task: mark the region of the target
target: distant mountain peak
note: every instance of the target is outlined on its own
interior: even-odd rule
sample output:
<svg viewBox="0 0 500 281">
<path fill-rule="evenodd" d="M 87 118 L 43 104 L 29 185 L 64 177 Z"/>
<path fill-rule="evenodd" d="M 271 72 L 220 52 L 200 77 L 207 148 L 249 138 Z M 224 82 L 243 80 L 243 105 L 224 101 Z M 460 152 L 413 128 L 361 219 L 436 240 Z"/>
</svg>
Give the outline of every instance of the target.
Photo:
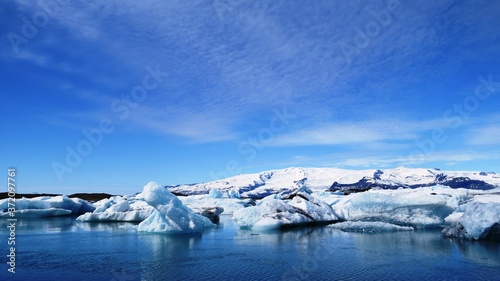
<svg viewBox="0 0 500 281">
<path fill-rule="evenodd" d="M 223 191 L 228 191 L 233 188 L 238 190 L 243 197 L 260 198 L 281 192 L 290 192 L 302 187 L 308 188 L 314 191 L 342 191 L 347 193 L 362 191 L 374 188 L 382 189 L 415 188 L 436 185 L 444 185 L 455 188 L 481 189 L 486 190 L 500 187 L 500 177 L 494 173 L 468 171 L 462 172 L 420 168 L 410 168 L 402 166 L 392 169 L 382 169 L 350 170 L 334 168 L 318 168 L 290 167 L 285 169 L 264 171 L 259 173 L 243 174 L 224 179 L 216 180 L 211 182 L 185 185 L 167 186 L 169 190 L 177 194 L 186 195 L 207 194 L 212 189 L 217 188 Z"/>
</svg>

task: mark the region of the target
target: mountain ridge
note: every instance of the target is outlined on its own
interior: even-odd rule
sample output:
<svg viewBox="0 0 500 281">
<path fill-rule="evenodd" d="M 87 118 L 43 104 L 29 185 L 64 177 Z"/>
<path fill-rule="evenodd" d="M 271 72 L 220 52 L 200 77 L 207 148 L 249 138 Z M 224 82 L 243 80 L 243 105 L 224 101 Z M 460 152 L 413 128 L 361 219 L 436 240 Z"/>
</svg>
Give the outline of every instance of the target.
<svg viewBox="0 0 500 281">
<path fill-rule="evenodd" d="M 487 190 L 500 187 L 500 175 L 493 172 L 467 171 L 443 171 L 436 168 L 432 169 L 399 167 L 391 169 L 378 169 L 352 170 L 333 168 L 290 167 L 284 169 L 263 171 L 259 173 L 242 174 L 227 178 L 204 183 L 186 184 L 171 186 L 166 186 L 170 191 L 178 195 L 189 195 L 208 194 L 211 189 L 217 188 L 224 192 L 233 189 L 238 190 L 243 197 L 260 198 L 281 192 L 290 192 L 304 186 L 314 191 L 341 191 L 345 193 L 362 191 L 374 188 L 388 189 L 407 188 L 415 188 L 434 185 L 444 185 L 454 188 L 462 188 Z"/>
</svg>

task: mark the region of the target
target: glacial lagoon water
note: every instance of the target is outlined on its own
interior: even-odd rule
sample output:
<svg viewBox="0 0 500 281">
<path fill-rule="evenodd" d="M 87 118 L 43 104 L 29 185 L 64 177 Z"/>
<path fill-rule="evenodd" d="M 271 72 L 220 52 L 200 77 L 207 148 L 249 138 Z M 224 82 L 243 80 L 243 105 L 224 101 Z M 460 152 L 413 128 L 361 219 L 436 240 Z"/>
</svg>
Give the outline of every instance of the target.
<svg viewBox="0 0 500 281">
<path fill-rule="evenodd" d="M 229 216 L 222 216 L 218 227 L 196 235 L 167 235 L 136 232 L 134 223 L 91 223 L 79 222 L 70 217 L 39 220 L 19 220 L 16 231 L 16 274 L 7 272 L 6 255 L 8 254 L 6 221 L 2 219 L 0 233 L 3 241 L 0 247 L 3 258 L 0 280 L 107 280 L 111 281 L 146 280 L 500 280 L 500 244 L 452 240 L 443 238 L 438 230 L 426 230 L 369 234 L 344 232 L 327 227 L 299 228 L 280 232 L 256 233 L 250 230 L 240 230 L 231 220 Z"/>
</svg>

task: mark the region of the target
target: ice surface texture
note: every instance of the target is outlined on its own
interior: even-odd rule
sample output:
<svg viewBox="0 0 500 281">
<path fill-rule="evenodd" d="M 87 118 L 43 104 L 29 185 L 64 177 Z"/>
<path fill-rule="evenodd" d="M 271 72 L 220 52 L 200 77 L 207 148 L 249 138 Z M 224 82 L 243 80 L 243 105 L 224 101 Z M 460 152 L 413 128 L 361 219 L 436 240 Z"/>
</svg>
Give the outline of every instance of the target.
<svg viewBox="0 0 500 281">
<path fill-rule="evenodd" d="M 436 186 L 416 189 L 380 190 L 367 191 L 362 193 L 352 194 L 338 201 L 333 208 L 342 220 L 353 221 L 377 221 L 391 223 L 404 226 L 425 227 L 435 227 L 445 223 L 445 218 L 449 216 L 467 196 L 467 190 L 461 189 L 459 190 Z"/>
<path fill-rule="evenodd" d="M 257 202 L 257 205 L 241 209 L 234 212 L 233 220 L 243 228 L 250 228 L 256 230 L 264 230 L 277 229 L 283 226 L 299 225 L 309 223 L 324 223 L 336 221 L 338 219 L 333 209 L 325 202 L 311 195 L 308 189 L 302 188 L 288 195 L 282 194 L 269 196 Z"/>
<path fill-rule="evenodd" d="M 140 222 L 144 220 L 152 214 L 155 209 L 142 200 L 137 200 L 133 197 L 129 198 L 120 196 L 114 196 L 110 198 L 101 200 L 95 203 L 96 209 L 91 213 L 84 214 L 78 217 L 77 220 L 82 221 L 117 221 Z"/>
<path fill-rule="evenodd" d="M 141 198 L 155 209 L 152 214 L 138 225 L 138 231 L 170 233 L 185 233 L 200 232 L 204 230 L 205 228 L 215 226 L 208 218 L 197 214 L 187 207 L 174 195 L 165 188 L 153 182 L 149 182 L 143 189 L 142 193 L 137 196 L 137 198 Z"/>
<path fill-rule="evenodd" d="M 446 236 L 476 240 L 485 238 L 498 239 L 500 238 L 500 203 L 489 203 L 471 202 L 466 205 L 465 213 L 458 219 L 458 222 L 453 223 L 448 227 L 443 230 L 443 234 Z"/>
<path fill-rule="evenodd" d="M 14 213 L 15 217 L 45 217 L 67 215 L 73 215 L 82 214 L 88 212 L 92 212 L 95 208 L 92 204 L 84 200 L 77 198 L 70 198 L 64 195 L 60 196 L 46 196 L 31 198 L 22 198 L 14 200 L 16 210 Z M 9 217 L 8 208 L 9 199 L 0 200 L 0 217 Z"/>
</svg>

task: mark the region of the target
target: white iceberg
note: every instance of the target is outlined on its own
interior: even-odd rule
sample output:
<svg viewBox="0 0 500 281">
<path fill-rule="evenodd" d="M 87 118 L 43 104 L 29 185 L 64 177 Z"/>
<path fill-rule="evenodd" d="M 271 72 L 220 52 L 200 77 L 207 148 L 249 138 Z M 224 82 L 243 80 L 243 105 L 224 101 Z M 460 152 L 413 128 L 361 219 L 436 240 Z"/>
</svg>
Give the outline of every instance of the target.
<svg viewBox="0 0 500 281">
<path fill-rule="evenodd" d="M 94 203 L 95 210 L 92 212 L 98 213 L 103 212 L 112 205 L 116 203 L 113 200 L 114 197 L 110 197 L 112 198 L 106 198 L 98 201 Z"/>
<path fill-rule="evenodd" d="M 411 231 L 415 228 L 406 226 L 401 226 L 393 224 L 381 222 L 376 222 L 354 221 L 345 221 L 347 222 L 342 222 L 329 225 L 329 227 L 335 228 L 347 232 L 355 232 L 372 233 L 376 233 L 394 231 Z"/>
<path fill-rule="evenodd" d="M 228 191 L 228 196 L 229 198 L 233 198 L 240 199 L 241 197 L 241 195 L 238 189 L 234 188 L 233 188 Z"/>
<path fill-rule="evenodd" d="M 446 224 L 450 224 L 458 222 L 461 217 L 463 216 L 464 212 L 458 212 L 456 211 L 445 218 L 445 222 Z"/>
<path fill-rule="evenodd" d="M 144 220 L 152 214 L 154 210 L 154 208 L 143 201 L 137 200 L 133 197 L 129 198 L 120 196 L 115 196 L 108 199 L 100 200 L 94 204 L 98 207 L 91 213 L 86 213 L 78 217 L 77 220 L 90 222 L 93 221 L 115 221 L 136 222 L 140 222 Z"/>
<path fill-rule="evenodd" d="M 209 227 L 213 227 L 215 225 L 207 218 L 197 214 L 187 207 L 174 195 L 165 188 L 153 182 L 150 182 L 144 187 L 143 192 L 136 197 L 137 199 L 141 198 L 142 199 L 154 208 L 154 210 L 152 214 L 138 225 L 138 231 L 170 233 L 183 233 L 200 232 Z"/>
<path fill-rule="evenodd" d="M 125 212 L 130 210 L 130 204 L 128 200 L 124 200 L 122 201 L 117 203 L 111 206 L 104 211 L 105 212 L 111 213 L 112 212 Z"/>
<path fill-rule="evenodd" d="M 275 229 L 285 225 L 298 224 L 312 221 L 304 216 L 298 213 L 296 209 L 291 206 L 281 199 L 265 198 L 258 202 L 256 206 L 249 207 L 238 210 L 234 213 L 232 219 L 243 228 L 251 228 L 257 230 Z"/>
<path fill-rule="evenodd" d="M 110 212 L 88 213 L 84 214 L 78 217 L 77 220 L 82 221 L 92 222 L 103 221 L 112 221 L 135 222 L 140 222 L 144 220 L 148 217 L 153 213 L 153 209 L 148 210 L 139 210 L 123 212 Z"/>
<path fill-rule="evenodd" d="M 453 223 L 442 231 L 445 236 L 477 240 L 487 238 L 500 239 L 500 203 L 491 203 L 471 202 L 466 205 L 465 211 L 461 217 L 459 218 L 457 222 Z"/>
<path fill-rule="evenodd" d="M 218 188 L 214 188 L 209 191 L 209 198 L 222 198 L 224 195 L 224 193 Z"/>
<path fill-rule="evenodd" d="M 220 207 L 224 209 L 224 211 L 222 214 L 228 215 L 232 215 L 236 211 L 243 208 L 248 207 L 251 203 L 251 199 L 223 198 L 211 198 L 206 195 L 192 195 L 190 196 L 184 196 L 178 197 L 185 205 L 193 209 L 200 209 L 210 207 Z"/>
<path fill-rule="evenodd" d="M 338 218 L 331 206 L 325 202 L 318 198 L 312 195 L 310 189 L 301 188 L 296 194 L 292 194 L 292 199 L 288 204 L 293 207 L 300 212 L 309 218 L 316 222 L 325 222 L 338 220 Z"/>
<path fill-rule="evenodd" d="M 15 208 L 14 217 L 46 217 L 68 215 L 76 215 L 88 212 L 92 212 L 95 208 L 92 204 L 84 200 L 77 198 L 70 198 L 65 195 L 60 196 L 44 196 L 32 198 L 23 198 L 17 199 L 13 202 L 8 199 L 0 200 L 0 217 L 6 217 L 10 215 L 8 211 L 9 205 L 8 203 L 10 202 L 15 204 Z"/>
<path fill-rule="evenodd" d="M 445 218 L 455 211 L 457 207 L 467 199 L 467 190 L 452 189 L 438 186 L 415 189 L 381 190 L 372 190 L 361 193 L 352 194 L 342 199 L 332 206 L 342 220 L 353 221 L 377 221 L 409 226 L 422 227 L 435 227 L 445 223 Z"/>
<path fill-rule="evenodd" d="M 281 194 L 269 196 L 257 202 L 256 206 L 247 207 L 236 211 L 232 217 L 235 222 L 243 228 L 250 228 L 256 230 L 262 230 L 277 229 L 283 226 L 287 226 L 314 223 L 326 223 L 338 220 L 337 216 L 331 206 L 310 194 L 311 191 L 305 188 L 302 188 L 291 194 L 287 195 Z"/>
<path fill-rule="evenodd" d="M 234 188 L 231 189 L 226 191 L 223 191 L 219 188 L 214 188 L 209 191 L 208 196 L 210 198 L 235 198 L 239 199 L 241 196 L 238 190 Z"/>
</svg>

